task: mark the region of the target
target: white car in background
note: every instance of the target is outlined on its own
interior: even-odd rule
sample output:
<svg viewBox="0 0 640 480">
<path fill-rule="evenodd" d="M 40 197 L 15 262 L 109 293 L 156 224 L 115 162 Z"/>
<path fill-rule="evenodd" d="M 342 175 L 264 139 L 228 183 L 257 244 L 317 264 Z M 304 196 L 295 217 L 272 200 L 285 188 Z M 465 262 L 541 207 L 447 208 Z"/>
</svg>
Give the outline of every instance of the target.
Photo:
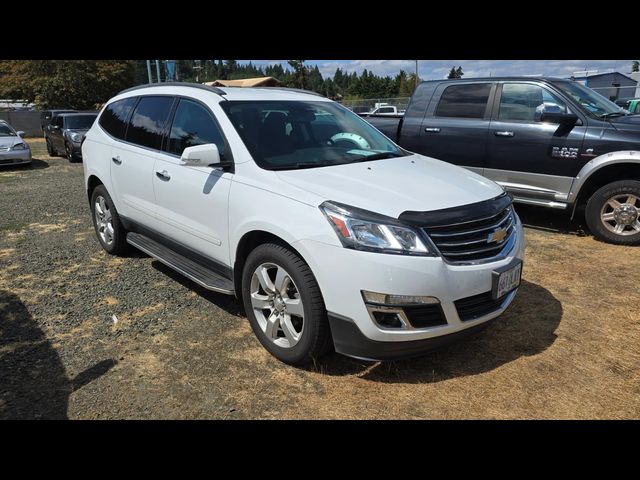
<svg viewBox="0 0 640 480">
<path fill-rule="evenodd" d="M 0 167 L 14 165 L 26 165 L 32 163 L 32 155 L 29 145 L 23 139 L 24 132 L 16 130 L 4 120 L 0 120 Z"/>
<path fill-rule="evenodd" d="M 372 360 L 385 360 L 417 355 L 482 328 L 490 320 L 500 315 L 513 300 L 520 280 L 524 250 L 523 229 L 509 198 L 496 183 L 462 168 L 403 150 L 364 120 L 341 105 L 310 92 L 276 88 L 218 88 L 199 85 L 166 83 L 133 88 L 120 93 L 106 104 L 82 143 L 85 183 L 98 239 L 107 253 L 120 254 L 129 243 L 205 287 L 241 298 L 255 335 L 267 350 L 286 363 L 299 364 L 318 357 L 332 348 L 345 355 Z"/>
</svg>

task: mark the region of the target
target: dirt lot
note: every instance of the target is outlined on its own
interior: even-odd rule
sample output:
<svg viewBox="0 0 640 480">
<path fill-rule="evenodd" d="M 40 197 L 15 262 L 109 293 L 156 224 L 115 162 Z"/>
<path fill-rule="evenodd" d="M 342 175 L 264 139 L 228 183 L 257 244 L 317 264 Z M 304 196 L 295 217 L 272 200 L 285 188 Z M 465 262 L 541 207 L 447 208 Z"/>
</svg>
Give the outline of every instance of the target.
<svg viewBox="0 0 640 480">
<path fill-rule="evenodd" d="M 606 245 L 580 234 L 579 224 L 568 222 L 562 214 L 533 208 L 517 208 L 527 227 L 527 247 L 523 286 L 508 312 L 476 337 L 419 359 L 374 365 L 332 354 L 319 364 L 302 369 L 287 366 L 272 358 L 255 339 L 236 299 L 204 290 L 141 253 L 118 259 L 104 253 L 95 238 L 82 183 L 82 165 L 47 156 L 42 141 L 33 140 L 34 167 L 0 170 L 0 418 L 430 418 L 640 418 L 640 325 L 638 279 L 640 268 L 640 249 Z"/>
</svg>

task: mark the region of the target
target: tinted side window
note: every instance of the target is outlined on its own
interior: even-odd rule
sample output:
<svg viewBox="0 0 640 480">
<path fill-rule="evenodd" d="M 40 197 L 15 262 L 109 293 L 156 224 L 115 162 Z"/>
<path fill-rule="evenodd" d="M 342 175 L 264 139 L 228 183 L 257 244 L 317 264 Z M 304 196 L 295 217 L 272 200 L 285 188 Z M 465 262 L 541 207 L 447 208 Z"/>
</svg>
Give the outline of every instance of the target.
<svg viewBox="0 0 640 480">
<path fill-rule="evenodd" d="M 446 88 L 443 93 L 439 102 L 436 112 L 436 116 L 443 117 L 478 118 L 483 118 L 491 89 L 491 83 L 473 84 L 453 85 Z"/>
<path fill-rule="evenodd" d="M 100 126 L 111 135 L 119 139 L 124 139 L 125 123 L 137 99 L 136 97 L 132 97 L 114 102 L 108 105 L 100 117 L 99 122 Z"/>
<path fill-rule="evenodd" d="M 224 153 L 224 141 L 221 133 L 210 112 L 203 106 L 193 101 L 182 99 L 177 107 L 170 133 L 168 148 L 169 152 L 177 155 L 181 155 L 185 148 L 197 145 L 212 143 L 216 144 L 222 156 Z"/>
<path fill-rule="evenodd" d="M 141 98 L 134 111 L 128 126 L 125 139 L 129 142 L 142 146 L 160 150 L 164 131 L 173 101 L 173 97 L 162 97 L 148 96 Z"/>
<path fill-rule="evenodd" d="M 566 105 L 541 86 L 530 84 L 503 84 L 498 119 L 502 121 L 517 121 L 534 122 L 540 120 L 540 116 L 543 110 L 560 113 L 566 113 Z"/>
</svg>

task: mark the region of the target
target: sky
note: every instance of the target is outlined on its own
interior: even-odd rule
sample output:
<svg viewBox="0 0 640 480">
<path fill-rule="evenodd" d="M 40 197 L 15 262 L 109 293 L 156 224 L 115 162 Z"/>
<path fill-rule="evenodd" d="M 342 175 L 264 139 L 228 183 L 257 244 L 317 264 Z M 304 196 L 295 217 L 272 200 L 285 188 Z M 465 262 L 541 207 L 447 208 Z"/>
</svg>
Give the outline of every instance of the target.
<svg viewBox="0 0 640 480">
<path fill-rule="evenodd" d="M 571 76 L 575 71 L 594 70 L 604 71 L 611 69 L 625 73 L 631 72 L 632 60 L 419 60 L 419 77 L 424 80 L 445 78 L 452 67 L 462 66 L 465 78 L 489 76 L 524 75 L 539 75 L 563 77 Z M 410 72 L 415 72 L 415 60 L 305 60 L 306 65 L 317 65 L 324 77 L 333 75 L 338 67 L 350 73 L 355 71 L 359 74 L 365 69 L 381 76 L 395 76 L 401 69 Z M 263 66 L 280 63 L 284 66 L 288 66 L 286 60 L 251 60 L 254 64 Z M 241 63 L 248 63 L 249 60 L 237 60 Z"/>
</svg>

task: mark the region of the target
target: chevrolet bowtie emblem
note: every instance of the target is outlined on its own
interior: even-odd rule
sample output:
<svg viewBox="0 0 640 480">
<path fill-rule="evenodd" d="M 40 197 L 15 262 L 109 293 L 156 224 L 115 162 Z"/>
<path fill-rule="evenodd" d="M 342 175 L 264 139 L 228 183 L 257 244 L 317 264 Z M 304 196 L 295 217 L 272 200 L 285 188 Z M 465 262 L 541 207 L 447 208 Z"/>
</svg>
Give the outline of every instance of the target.
<svg viewBox="0 0 640 480">
<path fill-rule="evenodd" d="M 493 232 L 489 235 L 487 239 L 487 243 L 499 243 L 503 241 L 507 235 L 507 233 L 505 229 L 498 229 Z"/>
</svg>

